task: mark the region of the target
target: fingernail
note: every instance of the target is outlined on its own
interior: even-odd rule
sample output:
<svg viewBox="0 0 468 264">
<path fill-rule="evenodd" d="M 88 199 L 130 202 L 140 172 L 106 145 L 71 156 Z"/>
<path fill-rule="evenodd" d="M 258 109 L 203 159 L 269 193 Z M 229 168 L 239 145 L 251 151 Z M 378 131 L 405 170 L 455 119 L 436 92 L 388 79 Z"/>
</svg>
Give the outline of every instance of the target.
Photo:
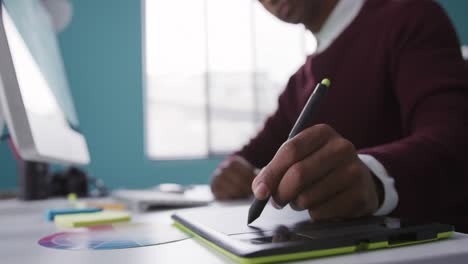
<svg viewBox="0 0 468 264">
<path fill-rule="evenodd" d="M 273 200 L 272 198 L 271 203 L 274 208 L 279 210 L 283 208 L 283 206 L 281 206 L 274 201 L 274 198 Z"/>
<path fill-rule="evenodd" d="M 258 183 L 254 190 L 254 194 L 256 198 L 260 200 L 264 200 L 264 199 L 268 198 L 269 194 L 269 190 L 267 186 L 264 182 L 259 182 L 261 183 Z"/>
<path fill-rule="evenodd" d="M 292 209 L 296 211 L 302 211 L 305 209 L 299 208 L 295 203 L 291 203 L 289 204 L 291 208 Z"/>
</svg>

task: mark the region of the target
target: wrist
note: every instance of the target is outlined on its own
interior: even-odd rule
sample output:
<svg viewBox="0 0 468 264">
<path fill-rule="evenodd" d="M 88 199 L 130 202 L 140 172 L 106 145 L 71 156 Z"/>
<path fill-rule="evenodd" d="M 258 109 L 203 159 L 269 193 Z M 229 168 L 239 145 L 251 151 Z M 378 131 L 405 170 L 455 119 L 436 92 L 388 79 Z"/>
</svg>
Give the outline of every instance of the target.
<svg viewBox="0 0 468 264">
<path fill-rule="evenodd" d="M 377 194 L 378 200 L 378 207 L 380 208 L 382 205 L 384 201 L 384 198 L 385 194 L 383 185 L 381 181 L 372 171 L 368 169 L 369 173 L 370 172 L 374 185 Z"/>
<path fill-rule="evenodd" d="M 380 206 L 378 210 L 373 215 L 386 215 L 390 213 L 397 207 L 399 198 L 398 193 L 395 186 L 395 181 L 380 162 L 372 156 L 368 154 L 359 154 L 358 156 L 371 172 L 376 183 L 376 192 L 380 192 Z"/>
</svg>

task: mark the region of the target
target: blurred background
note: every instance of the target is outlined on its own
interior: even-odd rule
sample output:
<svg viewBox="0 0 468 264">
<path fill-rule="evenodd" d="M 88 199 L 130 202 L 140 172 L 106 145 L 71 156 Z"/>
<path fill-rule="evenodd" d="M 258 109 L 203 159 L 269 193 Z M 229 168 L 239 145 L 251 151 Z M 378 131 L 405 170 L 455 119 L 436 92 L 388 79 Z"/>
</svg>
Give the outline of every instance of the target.
<svg viewBox="0 0 468 264">
<path fill-rule="evenodd" d="M 72 19 L 68 24 L 67 19 L 56 21 L 58 29 L 67 24 L 58 35 L 60 46 L 82 131 L 88 142 L 92 162 L 85 169 L 92 175 L 103 179 L 109 187 L 143 188 L 165 182 L 188 184 L 208 183 L 213 170 L 226 154 L 240 147 L 258 130 L 265 118 L 276 107 L 276 97 L 283 88 L 288 78 L 304 61 L 306 55 L 314 51 L 316 44 L 314 38 L 301 27 L 288 25 L 277 21 L 260 8 L 255 0 L 188 0 L 184 1 L 150 0 L 133 1 L 125 0 L 71 0 L 72 9 L 62 8 L 60 12 L 70 12 Z M 440 0 L 455 25 L 462 44 L 468 44 L 468 1 Z M 16 163 L 6 143 L 0 145 L 0 164 L 3 174 L 0 178 L 0 190 L 15 189 L 17 185 Z"/>
</svg>

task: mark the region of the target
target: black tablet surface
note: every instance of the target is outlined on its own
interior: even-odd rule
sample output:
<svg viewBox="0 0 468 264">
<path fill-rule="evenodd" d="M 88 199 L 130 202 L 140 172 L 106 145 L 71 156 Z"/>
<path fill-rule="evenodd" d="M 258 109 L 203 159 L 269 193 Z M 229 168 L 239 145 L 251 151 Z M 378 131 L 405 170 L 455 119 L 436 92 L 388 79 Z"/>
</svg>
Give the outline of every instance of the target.
<svg viewBox="0 0 468 264">
<path fill-rule="evenodd" d="M 193 235 L 215 249 L 241 263 L 266 263 L 326 256 L 407 245 L 433 241 L 450 237 L 453 233 L 453 226 L 443 224 L 414 222 L 386 217 L 371 217 L 352 220 L 328 222 L 313 222 L 307 212 L 297 212 L 287 207 L 281 210 L 277 210 L 268 205 L 260 218 L 247 227 L 247 215 L 249 207 L 245 205 L 232 207 L 206 207 L 178 212 L 172 216 L 177 227 Z"/>
</svg>

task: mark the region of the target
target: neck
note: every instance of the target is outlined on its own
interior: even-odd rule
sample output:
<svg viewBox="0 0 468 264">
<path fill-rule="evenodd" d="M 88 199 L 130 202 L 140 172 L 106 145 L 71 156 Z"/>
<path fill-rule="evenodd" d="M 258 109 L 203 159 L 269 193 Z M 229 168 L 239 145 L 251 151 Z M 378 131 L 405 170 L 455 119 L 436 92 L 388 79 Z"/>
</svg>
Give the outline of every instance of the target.
<svg viewBox="0 0 468 264">
<path fill-rule="evenodd" d="M 315 33 L 319 32 L 332 12 L 339 1 L 340 0 L 328 0 L 326 1 L 321 1 L 321 3 L 315 10 L 315 15 L 311 15 L 309 19 L 303 23 L 306 28 L 312 32 Z"/>
</svg>

